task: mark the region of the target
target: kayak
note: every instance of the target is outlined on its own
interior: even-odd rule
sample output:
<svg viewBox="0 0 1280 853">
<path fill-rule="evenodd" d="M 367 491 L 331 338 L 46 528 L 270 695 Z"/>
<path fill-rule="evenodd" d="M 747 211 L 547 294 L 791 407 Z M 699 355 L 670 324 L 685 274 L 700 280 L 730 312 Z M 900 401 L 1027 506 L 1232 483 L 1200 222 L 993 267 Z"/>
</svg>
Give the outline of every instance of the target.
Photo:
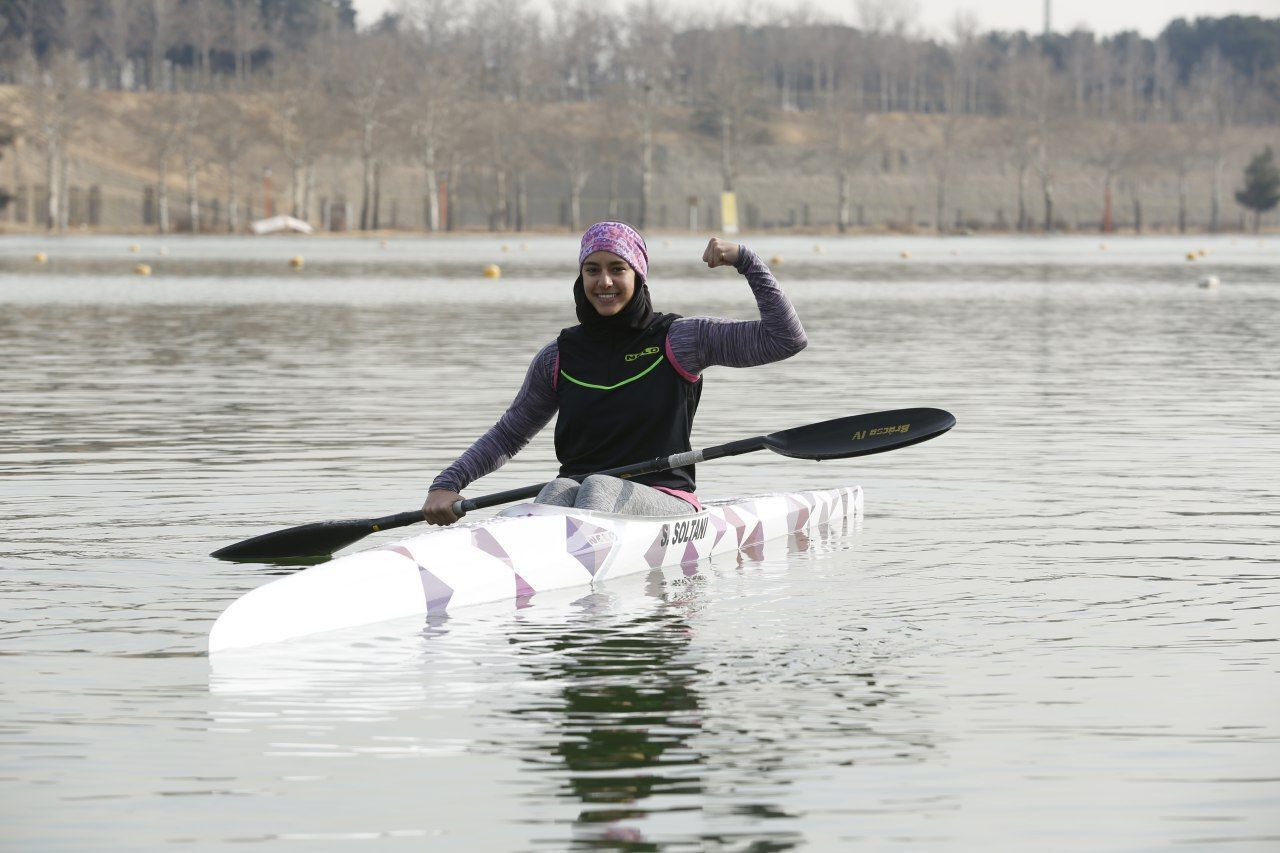
<svg viewBox="0 0 1280 853">
<path fill-rule="evenodd" d="M 530 503 L 514 506 L 487 520 L 460 523 L 390 544 L 347 555 L 262 585 L 234 601 L 215 622 L 209 636 L 209 654 L 290 640 L 324 632 L 421 614 L 440 614 L 470 605 L 510 601 L 514 607 L 527 606 L 538 592 L 599 584 L 610 578 L 677 565 L 692 574 L 700 560 L 722 553 L 751 549 L 773 539 L 861 516 L 863 499 L 860 486 L 823 490 L 772 494 L 708 502 L 701 511 L 676 516 L 636 517 Z"/>
</svg>

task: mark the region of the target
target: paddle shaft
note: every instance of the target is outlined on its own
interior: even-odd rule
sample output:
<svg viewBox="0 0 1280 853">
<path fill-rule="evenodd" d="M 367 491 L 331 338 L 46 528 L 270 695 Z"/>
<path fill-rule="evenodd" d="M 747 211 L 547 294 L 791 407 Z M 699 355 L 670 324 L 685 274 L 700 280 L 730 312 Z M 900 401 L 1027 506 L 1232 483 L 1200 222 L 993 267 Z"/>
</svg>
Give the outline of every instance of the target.
<svg viewBox="0 0 1280 853">
<path fill-rule="evenodd" d="M 601 471 L 596 474 L 625 478 L 691 465 L 714 459 L 737 455 L 763 449 L 767 446 L 765 436 L 760 436 L 700 450 L 693 450 L 664 457 L 658 457 L 648 461 Z M 455 514 L 461 517 L 470 511 L 536 497 L 547 484 L 546 482 L 455 502 L 452 507 Z M 574 475 L 572 479 L 580 480 L 590 475 Z M 415 513 L 406 513 L 389 518 L 397 519 Z M 417 521 L 422 519 L 419 512 Z"/>
<path fill-rule="evenodd" d="M 955 425 L 955 417 L 940 409 L 920 408 L 888 411 L 839 418 L 698 450 L 692 450 L 595 473 L 626 478 L 766 449 L 787 457 L 817 460 L 839 459 L 878 453 L 914 444 L 940 435 Z M 286 558 L 327 555 L 374 532 L 406 526 L 426 520 L 422 509 L 373 519 L 313 523 L 261 535 L 213 552 L 213 556 L 222 559 Z M 453 503 L 453 512 L 460 518 L 469 511 L 535 497 L 547 483 L 541 483 Z M 585 474 L 572 477 L 577 480 L 585 479 Z"/>
</svg>

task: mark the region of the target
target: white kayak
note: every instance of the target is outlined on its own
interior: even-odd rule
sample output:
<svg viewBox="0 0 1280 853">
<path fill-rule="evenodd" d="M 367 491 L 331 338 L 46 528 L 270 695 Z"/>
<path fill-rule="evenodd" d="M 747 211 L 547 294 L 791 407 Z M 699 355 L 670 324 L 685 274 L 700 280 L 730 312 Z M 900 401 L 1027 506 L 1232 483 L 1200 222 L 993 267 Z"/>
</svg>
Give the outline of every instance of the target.
<svg viewBox="0 0 1280 853">
<path fill-rule="evenodd" d="M 636 517 L 533 504 L 517 505 L 492 518 L 435 529 L 415 537 L 341 557 L 273 581 L 248 592 L 230 605 L 215 622 L 209 635 L 209 653 L 289 640 L 309 635 L 420 614 L 438 614 L 469 605 L 508 601 L 520 607 L 538 592 L 599 583 L 610 578 L 677 565 L 689 567 L 713 555 L 756 547 L 769 540 L 848 518 L 861 518 L 863 497 L 860 486 L 825 490 L 774 494 L 709 502 L 702 511 L 668 517 Z"/>
</svg>

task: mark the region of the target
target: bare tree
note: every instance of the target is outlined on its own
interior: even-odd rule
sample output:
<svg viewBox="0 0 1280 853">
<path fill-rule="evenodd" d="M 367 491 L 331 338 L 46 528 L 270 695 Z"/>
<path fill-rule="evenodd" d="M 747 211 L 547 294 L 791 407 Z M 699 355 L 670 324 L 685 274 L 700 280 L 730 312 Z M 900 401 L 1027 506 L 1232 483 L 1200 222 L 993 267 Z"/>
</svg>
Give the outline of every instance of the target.
<svg viewBox="0 0 1280 853">
<path fill-rule="evenodd" d="M 407 98 L 406 116 L 412 147 L 423 171 L 426 201 L 426 224 L 429 231 L 436 232 L 444 227 L 441 214 L 441 182 L 443 165 L 447 159 L 447 149 L 462 134 L 468 111 L 462 108 L 466 82 L 458 71 L 458 63 L 452 40 L 463 20 L 456 9 L 445 0 L 419 0 L 416 17 L 418 40 L 408 57 L 411 73 L 425 84 L 412 89 Z"/>
<path fill-rule="evenodd" d="M 635 121 L 639 145 L 640 194 L 637 224 L 642 228 L 651 225 L 654 184 L 654 123 L 662 106 L 670 101 L 673 82 L 671 69 L 675 67 L 674 33 L 669 24 L 670 14 L 654 0 L 638 0 L 625 11 L 624 16 L 630 23 L 626 45 L 622 60 L 626 70 L 624 80 L 631 94 L 630 109 Z"/>
<path fill-rule="evenodd" d="M 67 224 L 66 194 L 68 169 L 68 147 L 78 124 L 82 121 L 89 106 L 87 94 L 79 86 L 79 68 L 71 50 L 63 50 L 48 58 L 44 65 L 36 69 L 36 84 L 28 90 L 36 125 L 44 143 L 47 202 L 42 214 L 48 228 L 62 230 Z"/>
<path fill-rule="evenodd" d="M 335 71 L 356 136 L 362 171 L 360 225 L 362 231 L 379 228 L 379 187 L 380 157 L 385 141 L 382 136 L 400 96 L 394 90 L 396 64 L 393 60 L 400 48 L 392 34 L 376 33 L 342 38 L 336 47 L 341 60 Z"/>
<path fill-rule="evenodd" d="M 1062 121 L 1059 113 L 1060 93 L 1057 79 L 1053 77 L 1049 60 L 1044 57 L 1035 57 L 1032 63 L 1031 74 L 1030 104 L 1034 126 L 1031 163 L 1040 181 L 1043 204 L 1043 230 L 1047 233 L 1052 232 L 1055 226 L 1054 209 L 1056 194 L 1056 174 L 1057 146 L 1061 144 Z"/>
<path fill-rule="evenodd" d="M 231 93 L 220 93 L 212 97 L 208 107 L 209 121 L 209 131 L 208 140 L 214 155 L 224 170 L 225 178 L 227 229 L 228 233 L 237 233 L 241 226 L 240 177 L 241 165 L 252 138 L 258 135 L 253 114 L 246 110 L 241 97 Z"/>
<path fill-rule="evenodd" d="M 1196 96 L 1195 114 L 1207 125 L 1207 135 L 1210 140 L 1211 178 L 1211 198 L 1209 230 L 1215 232 L 1219 231 L 1223 177 L 1227 154 L 1228 134 L 1235 120 L 1241 86 L 1234 72 L 1216 48 L 1211 48 L 1195 72 L 1193 86 Z"/>
<path fill-rule="evenodd" d="M 205 120 L 204 104 L 200 93 L 185 92 L 173 95 L 177 102 L 179 145 L 183 164 L 186 187 L 187 214 L 191 233 L 198 233 L 200 229 L 200 213 L 198 187 L 199 171 L 205 160 L 204 148 L 208 130 Z"/>
<path fill-rule="evenodd" d="M 581 200 L 583 191 L 592 173 L 601 167 L 599 152 L 604 141 L 600 136 L 598 123 L 592 120 L 592 110 L 579 108 L 551 115 L 543 135 L 542 153 L 548 160 L 558 165 L 564 175 L 568 209 L 569 229 L 577 232 L 582 222 Z"/>
<path fill-rule="evenodd" d="M 139 104 L 135 111 L 135 124 L 144 129 L 139 137 L 146 147 L 146 153 L 156 169 L 156 221 L 158 233 L 165 234 L 170 232 L 169 198 L 168 189 L 170 163 L 178 149 L 181 137 L 183 114 L 177 97 L 173 95 L 162 95 L 149 98 Z"/>
</svg>

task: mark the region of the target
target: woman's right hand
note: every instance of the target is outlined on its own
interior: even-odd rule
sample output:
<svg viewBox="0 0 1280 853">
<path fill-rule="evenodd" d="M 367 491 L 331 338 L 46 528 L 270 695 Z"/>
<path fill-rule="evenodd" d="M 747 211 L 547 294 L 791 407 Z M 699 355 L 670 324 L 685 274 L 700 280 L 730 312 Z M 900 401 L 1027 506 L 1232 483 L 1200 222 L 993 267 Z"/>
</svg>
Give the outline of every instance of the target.
<svg viewBox="0 0 1280 853">
<path fill-rule="evenodd" d="M 445 526 L 456 522 L 460 518 L 453 510 L 454 503 L 463 499 L 462 495 L 446 489 L 429 490 L 429 492 L 423 507 L 423 514 L 426 521 L 434 525 Z"/>
</svg>

